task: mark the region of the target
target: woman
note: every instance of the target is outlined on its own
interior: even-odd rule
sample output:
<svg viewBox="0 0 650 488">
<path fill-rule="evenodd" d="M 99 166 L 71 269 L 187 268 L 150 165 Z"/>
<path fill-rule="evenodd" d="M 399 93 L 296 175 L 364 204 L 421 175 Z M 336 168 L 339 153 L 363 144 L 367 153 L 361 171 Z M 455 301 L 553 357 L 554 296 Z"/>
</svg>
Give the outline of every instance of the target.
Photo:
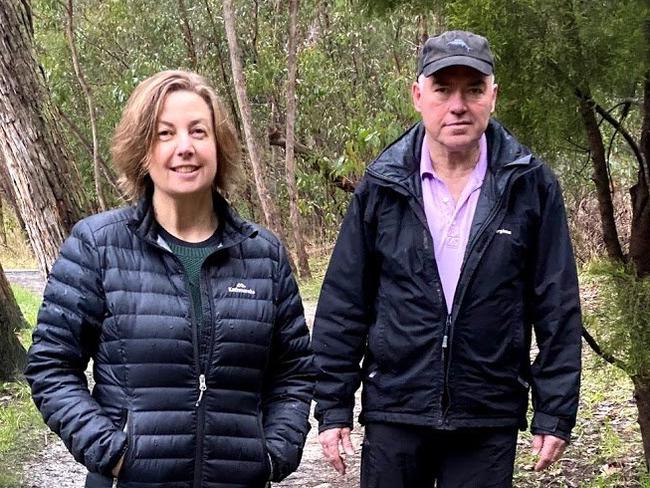
<svg viewBox="0 0 650 488">
<path fill-rule="evenodd" d="M 91 216 L 76 224 L 51 272 L 35 330 L 26 373 L 36 403 L 49 427 L 61 437 L 73 456 L 89 470 L 85 487 L 158 488 L 262 487 L 296 470 L 307 432 L 313 377 L 311 351 L 300 298 L 283 247 L 274 235 L 239 218 L 220 194 L 232 181 L 238 162 L 239 144 L 217 95 L 198 74 L 167 70 L 145 80 L 133 91 L 114 135 L 112 153 L 124 189 L 138 205 Z M 84 372 L 92 357 L 95 386 L 90 394 Z"/>
</svg>

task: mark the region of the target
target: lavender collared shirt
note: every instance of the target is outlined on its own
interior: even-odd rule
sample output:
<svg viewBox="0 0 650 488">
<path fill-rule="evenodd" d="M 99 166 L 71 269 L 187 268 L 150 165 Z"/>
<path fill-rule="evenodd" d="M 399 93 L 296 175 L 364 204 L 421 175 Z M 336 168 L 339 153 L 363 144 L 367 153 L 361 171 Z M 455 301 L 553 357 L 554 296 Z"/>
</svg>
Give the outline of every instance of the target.
<svg viewBox="0 0 650 488">
<path fill-rule="evenodd" d="M 487 144 L 485 134 L 479 140 L 480 150 L 478 161 L 467 182 L 458 200 L 455 204 L 447 185 L 440 179 L 433 168 L 426 135 L 422 147 L 420 166 L 420 171 L 425 212 L 429 229 L 434 243 L 434 252 L 448 312 L 451 313 L 454 296 L 458 282 L 471 227 L 481 188 L 487 169 Z"/>
</svg>

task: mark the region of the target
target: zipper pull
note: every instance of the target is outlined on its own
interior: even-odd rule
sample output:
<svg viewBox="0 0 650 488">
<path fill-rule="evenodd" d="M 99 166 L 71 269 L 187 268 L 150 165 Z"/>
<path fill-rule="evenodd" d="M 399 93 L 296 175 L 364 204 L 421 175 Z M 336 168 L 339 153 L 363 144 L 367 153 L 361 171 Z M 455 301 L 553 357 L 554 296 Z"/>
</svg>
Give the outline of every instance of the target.
<svg viewBox="0 0 650 488">
<path fill-rule="evenodd" d="M 442 344 L 442 348 L 445 349 L 448 347 L 448 335 L 450 331 L 451 323 L 451 314 L 447 315 L 447 316 Z"/>
<path fill-rule="evenodd" d="M 200 374 L 199 377 L 199 395 L 197 401 L 195 405 L 197 407 L 199 407 L 201 401 L 204 393 L 207 389 L 207 387 L 204 374 Z"/>
</svg>

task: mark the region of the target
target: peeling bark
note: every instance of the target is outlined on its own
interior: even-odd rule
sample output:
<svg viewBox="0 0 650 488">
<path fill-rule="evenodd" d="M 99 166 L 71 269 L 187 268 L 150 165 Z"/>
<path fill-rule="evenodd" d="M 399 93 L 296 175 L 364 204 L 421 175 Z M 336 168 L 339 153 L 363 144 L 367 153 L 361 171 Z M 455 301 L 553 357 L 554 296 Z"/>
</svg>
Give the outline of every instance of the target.
<svg viewBox="0 0 650 488">
<path fill-rule="evenodd" d="M 33 51 L 30 11 L 26 3 L 19 0 L 5 0 L 0 5 L 0 31 L 4 33 L 0 40 L 0 154 L 4 160 L 18 209 L 42 273 L 47 273 L 57 256 L 60 246 L 72 227 L 88 209 L 79 172 L 66 151 L 61 132 L 52 114 L 51 105 L 42 74 L 38 67 Z"/>
</svg>

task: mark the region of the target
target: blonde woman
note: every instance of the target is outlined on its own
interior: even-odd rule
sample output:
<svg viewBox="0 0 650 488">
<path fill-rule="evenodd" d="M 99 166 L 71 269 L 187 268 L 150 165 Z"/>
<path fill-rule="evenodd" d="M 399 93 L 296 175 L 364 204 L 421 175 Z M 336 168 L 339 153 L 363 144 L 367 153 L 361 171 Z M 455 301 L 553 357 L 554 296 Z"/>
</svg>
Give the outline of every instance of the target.
<svg viewBox="0 0 650 488">
<path fill-rule="evenodd" d="M 287 476 L 297 468 L 309 425 L 307 420 L 312 393 L 312 356 L 300 298 L 284 249 L 274 234 L 241 219 L 220 194 L 233 182 L 239 163 L 239 143 L 218 96 L 200 75 L 182 71 L 164 71 L 141 82 L 131 95 L 113 138 L 112 155 L 124 189 L 137 204 L 86 218 L 75 226 L 50 274 L 26 371 L 36 403 L 49 427 L 61 437 L 75 458 L 89 469 L 85 487 L 156 488 L 259 488 Z M 92 357 L 95 385 L 90 393 L 83 373 Z"/>
</svg>

